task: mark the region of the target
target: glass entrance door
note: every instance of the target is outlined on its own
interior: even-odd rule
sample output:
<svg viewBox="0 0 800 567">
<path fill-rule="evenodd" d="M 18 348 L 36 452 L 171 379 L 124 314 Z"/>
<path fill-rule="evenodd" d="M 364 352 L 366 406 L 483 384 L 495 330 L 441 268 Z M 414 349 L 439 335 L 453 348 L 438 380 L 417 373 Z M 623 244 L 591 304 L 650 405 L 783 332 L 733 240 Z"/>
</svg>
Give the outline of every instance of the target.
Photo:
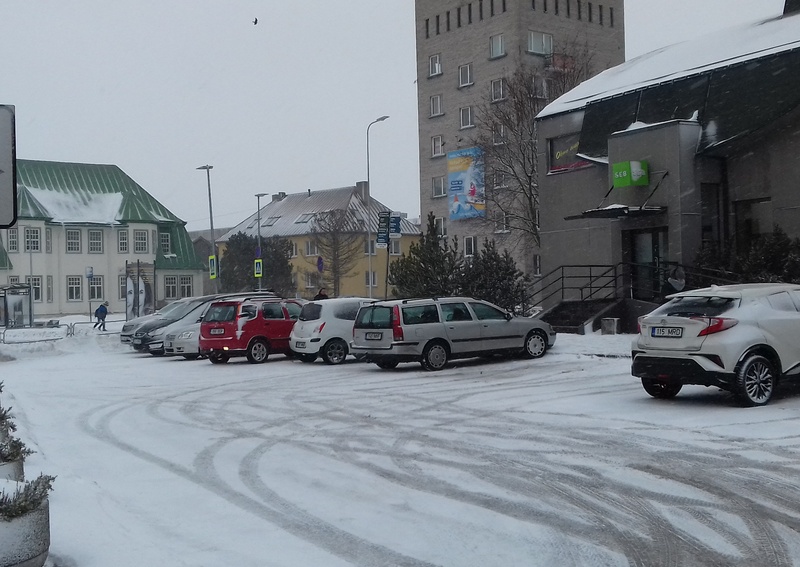
<svg viewBox="0 0 800 567">
<path fill-rule="evenodd" d="M 660 228 L 640 231 L 630 231 L 630 241 L 632 264 L 631 276 L 632 298 L 648 301 L 659 301 L 664 269 L 668 255 L 668 241 L 666 228 Z"/>
</svg>

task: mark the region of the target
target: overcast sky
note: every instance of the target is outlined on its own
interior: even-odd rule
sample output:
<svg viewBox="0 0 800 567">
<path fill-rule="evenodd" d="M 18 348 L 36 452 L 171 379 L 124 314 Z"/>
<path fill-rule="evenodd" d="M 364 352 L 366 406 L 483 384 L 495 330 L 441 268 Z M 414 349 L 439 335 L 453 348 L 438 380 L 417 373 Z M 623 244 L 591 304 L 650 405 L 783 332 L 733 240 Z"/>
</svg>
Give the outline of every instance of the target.
<svg viewBox="0 0 800 567">
<path fill-rule="evenodd" d="M 208 229 L 208 198 L 205 172 L 195 168 L 210 163 L 215 228 L 233 226 L 256 210 L 256 193 L 294 192 L 345 186 L 366 178 L 366 128 L 371 121 L 385 114 L 391 118 L 370 128 L 370 174 L 373 196 L 391 208 L 419 216 L 414 0 L 294 0 L 290 2 L 186 0 L 3 0 L 0 39 L 0 103 L 16 106 L 17 158 L 117 165 L 194 230 Z M 626 0 L 626 55 L 630 57 L 716 29 L 780 14 L 785 0 Z"/>
</svg>

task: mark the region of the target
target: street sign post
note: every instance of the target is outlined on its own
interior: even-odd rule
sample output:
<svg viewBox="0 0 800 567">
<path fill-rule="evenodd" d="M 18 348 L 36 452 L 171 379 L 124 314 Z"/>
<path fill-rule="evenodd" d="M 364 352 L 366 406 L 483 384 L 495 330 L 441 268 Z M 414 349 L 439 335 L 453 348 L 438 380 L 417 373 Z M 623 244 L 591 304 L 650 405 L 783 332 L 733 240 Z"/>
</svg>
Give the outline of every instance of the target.
<svg viewBox="0 0 800 567">
<path fill-rule="evenodd" d="M 15 121 L 14 106 L 8 105 L 0 105 L 0 228 L 8 228 L 15 224 L 17 219 L 16 161 L 15 146 Z"/>
<path fill-rule="evenodd" d="M 389 224 L 389 239 L 396 239 L 401 238 L 401 220 L 402 218 L 399 212 L 392 212 L 390 217 Z"/>
<path fill-rule="evenodd" d="M 259 258 L 254 260 L 254 276 L 257 278 L 262 278 L 263 274 L 263 263 L 262 259 Z"/>
<path fill-rule="evenodd" d="M 389 240 L 390 211 L 379 211 L 378 228 L 376 236 L 376 248 L 387 248 Z"/>
<path fill-rule="evenodd" d="M 212 255 L 208 257 L 209 265 L 209 278 L 214 281 L 217 277 L 217 265 L 216 256 Z"/>
</svg>

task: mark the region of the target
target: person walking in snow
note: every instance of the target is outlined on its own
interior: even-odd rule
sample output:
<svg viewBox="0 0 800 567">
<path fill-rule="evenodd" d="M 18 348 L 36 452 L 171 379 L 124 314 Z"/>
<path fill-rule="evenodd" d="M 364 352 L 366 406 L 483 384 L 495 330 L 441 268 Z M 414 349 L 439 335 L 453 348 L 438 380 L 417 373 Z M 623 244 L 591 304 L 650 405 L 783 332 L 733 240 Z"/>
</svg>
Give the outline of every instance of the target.
<svg viewBox="0 0 800 567">
<path fill-rule="evenodd" d="M 95 311 L 94 314 L 97 319 L 96 323 L 94 324 L 93 328 L 97 328 L 102 331 L 106 331 L 105 321 L 108 311 L 108 306 L 109 304 L 107 300 L 101 304 Z"/>
</svg>

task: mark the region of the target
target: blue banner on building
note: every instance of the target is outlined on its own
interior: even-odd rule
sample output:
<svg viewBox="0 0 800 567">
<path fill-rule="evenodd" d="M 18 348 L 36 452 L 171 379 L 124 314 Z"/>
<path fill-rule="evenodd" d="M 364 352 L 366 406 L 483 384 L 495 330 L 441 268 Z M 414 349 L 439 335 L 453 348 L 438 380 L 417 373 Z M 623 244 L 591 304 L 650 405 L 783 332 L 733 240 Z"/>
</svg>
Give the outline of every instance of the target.
<svg viewBox="0 0 800 567">
<path fill-rule="evenodd" d="M 476 147 L 453 151 L 447 153 L 448 165 L 448 188 L 449 216 L 450 220 L 456 220 L 480 217 L 485 217 L 485 195 L 484 166 L 482 151 Z"/>
</svg>

